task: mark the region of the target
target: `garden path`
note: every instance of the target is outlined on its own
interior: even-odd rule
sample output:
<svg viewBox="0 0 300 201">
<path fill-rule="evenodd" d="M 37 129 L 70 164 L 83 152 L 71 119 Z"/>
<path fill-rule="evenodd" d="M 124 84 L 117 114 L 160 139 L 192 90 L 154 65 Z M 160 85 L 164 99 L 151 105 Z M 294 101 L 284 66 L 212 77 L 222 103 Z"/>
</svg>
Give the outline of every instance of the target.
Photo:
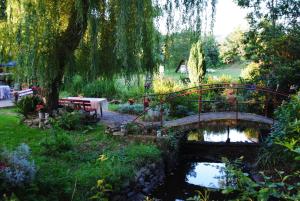
<svg viewBox="0 0 300 201">
<path fill-rule="evenodd" d="M 125 124 L 133 121 L 137 116 L 126 114 L 122 114 L 117 112 L 109 111 L 103 111 L 103 116 L 100 121 L 100 122 L 105 124 L 111 127 L 119 127 L 122 123 L 126 123 Z"/>
<path fill-rule="evenodd" d="M 2 108 L 13 107 L 14 105 L 14 103 L 10 100 L 0 100 L 0 108 Z"/>
</svg>

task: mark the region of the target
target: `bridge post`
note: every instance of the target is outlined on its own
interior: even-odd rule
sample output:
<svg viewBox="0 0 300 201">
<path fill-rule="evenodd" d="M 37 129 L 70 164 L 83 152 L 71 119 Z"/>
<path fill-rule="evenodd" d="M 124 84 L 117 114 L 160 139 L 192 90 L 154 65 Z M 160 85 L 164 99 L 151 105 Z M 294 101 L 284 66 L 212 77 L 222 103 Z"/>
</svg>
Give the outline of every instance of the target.
<svg viewBox="0 0 300 201">
<path fill-rule="evenodd" d="M 163 126 L 163 110 L 162 106 L 163 100 L 162 102 L 162 97 L 160 97 L 160 119 L 161 129 Z"/>
<path fill-rule="evenodd" d="M 265 96 L 265 109 L 264 114 L 265 112 L 265 117 L 269 116 L 268 115 L 269 100 L 269 92 L 267 92 Z"/>
<path fill-rule="evenodd" d="M 238 96 L 238 87 L 237 85 L 236 92 L 236 121 L 238 121 L 238 115 L 239 109 Z"/>
<path fill-rule="evenodd" d="M 200 128 L 201 115 L 202 107 L 202 89 L 201 85 L 199 85 L 198 92 L 198 127 Z"/>
</svg>

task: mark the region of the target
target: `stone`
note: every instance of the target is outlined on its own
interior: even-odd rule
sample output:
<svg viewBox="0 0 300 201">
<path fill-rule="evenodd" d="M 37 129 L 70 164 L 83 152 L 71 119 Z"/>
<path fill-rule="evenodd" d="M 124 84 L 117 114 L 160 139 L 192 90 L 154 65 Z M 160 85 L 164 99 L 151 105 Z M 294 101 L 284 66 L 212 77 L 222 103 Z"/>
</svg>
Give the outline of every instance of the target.
<svg viewBox="0 0 300 201">
<path fill-rule="evenodd" d="M 122 136 L 126 135 L 122 132 L 118 131 L 117 132 L 113 132 L 113 135 L 116 136 Z"/>
<path fill-rule="evenodd" d="M 135 195 L 135 192 L 131 191 L 128 193 L 127 194 L 128 199 L 129 198 Z"/>
</svg>

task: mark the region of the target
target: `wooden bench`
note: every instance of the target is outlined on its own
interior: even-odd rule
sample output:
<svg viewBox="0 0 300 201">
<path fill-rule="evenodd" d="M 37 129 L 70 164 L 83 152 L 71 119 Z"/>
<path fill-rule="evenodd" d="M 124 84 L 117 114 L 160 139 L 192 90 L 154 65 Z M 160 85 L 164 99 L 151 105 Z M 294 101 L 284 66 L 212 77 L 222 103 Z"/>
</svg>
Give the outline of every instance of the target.
<svg viewBox="0 0 300 201">
<path fill-rule="evenodd" d="M 75 110 L 79 110 L 83 109 L 84 111 L 89 113 L 89 114 L 93 113 L 93 117 L 94 115 L 96 119 L 97 117 L 97 109 L 93 108 L 91 104 L 91 101 L 84 100 L 70 99 L 59 99 L 59 105 L 65 107 L 71 107 Z"/>
<path fill-rule="evenodd" d="M 17 91 L 13 91 L 12 94 L 14 95 L 15 99 L 16 102 L 23 97 L 30 95 L 33 95 L 33 90 L 31 89 L 24 89 L 26 90 Z"/>
</svg>

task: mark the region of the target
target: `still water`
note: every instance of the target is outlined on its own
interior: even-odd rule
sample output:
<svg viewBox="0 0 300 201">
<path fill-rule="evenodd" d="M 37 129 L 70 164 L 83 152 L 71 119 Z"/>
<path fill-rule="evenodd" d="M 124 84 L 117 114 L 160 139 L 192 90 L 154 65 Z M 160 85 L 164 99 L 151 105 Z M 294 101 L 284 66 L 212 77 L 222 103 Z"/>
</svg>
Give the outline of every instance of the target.
<svg viewBox="0 0 300 201">
<path fill-rule="evenodd" d="M 230 185 L 228 179 L 226 175 L 226 168 L 224 163 L 212 162 L 185 162 L 179 166 L 179 167 L 174 173 L 166 178 L 165 183 L 161 186 L 153 193 L 153 197 L 157 198 L 164 201 L 179 201 L 186 200 L 190 197 L 195 196 L 197 190 L 202 190 L 209 189 L 213 192 L 210 193 L 210 199 L 219 200 L 224 200 L 224 195 L 218 190 L 226 188 L 224 186 Z"/>
<path fill-rule="evenodd" d="M 192 160 L 184 155 L 180 156 L 181 160 L 180 164 L 174 172 L 166 177 L 165 181 L 151 196 L 164 201 L 182 201 L 187 199 L 196 195 L 196 191 L 200 190 L 202 192 L 208 189 L 211 191 L 209 198 L 212 200 L 227 200 L 232 199 L 222 194 L 220 191 L 229 185 L 234 186 L 233 181 L 227 176 L 226 165 L 216 159 L 198 159 L 202 157 L 195 153 L 191 153 L 196 159 Z M 257 143 L 263 141 L 264 137 L 269 133 L 270 126 L 251 122 L 238 122 L 238 124 L 231 122 L 212 122 L 210 123 L 206 123 L 199 128 L 191 131 L 187 133 L 187 141 L 224 142 L 228 141 L 232 142 Z M 222 153 L 220 153 L 221 157 Z"/>
<path fill-rule="evenodd" d="M 239 124 L 226 124 L 226 122 L 221 123 L 216 125 L 215 121 L 204 125 L 199 129 L 193 130 L 188 133 L 187 138 L 188 141 L 193 141 L 216 142 L 238 142 L 257 143 L 263 140 L 264 136 L 270 131 L 267 125 L 259 124 L 255 124 L 251 122 L 239 122 Z"/>
</svg>

